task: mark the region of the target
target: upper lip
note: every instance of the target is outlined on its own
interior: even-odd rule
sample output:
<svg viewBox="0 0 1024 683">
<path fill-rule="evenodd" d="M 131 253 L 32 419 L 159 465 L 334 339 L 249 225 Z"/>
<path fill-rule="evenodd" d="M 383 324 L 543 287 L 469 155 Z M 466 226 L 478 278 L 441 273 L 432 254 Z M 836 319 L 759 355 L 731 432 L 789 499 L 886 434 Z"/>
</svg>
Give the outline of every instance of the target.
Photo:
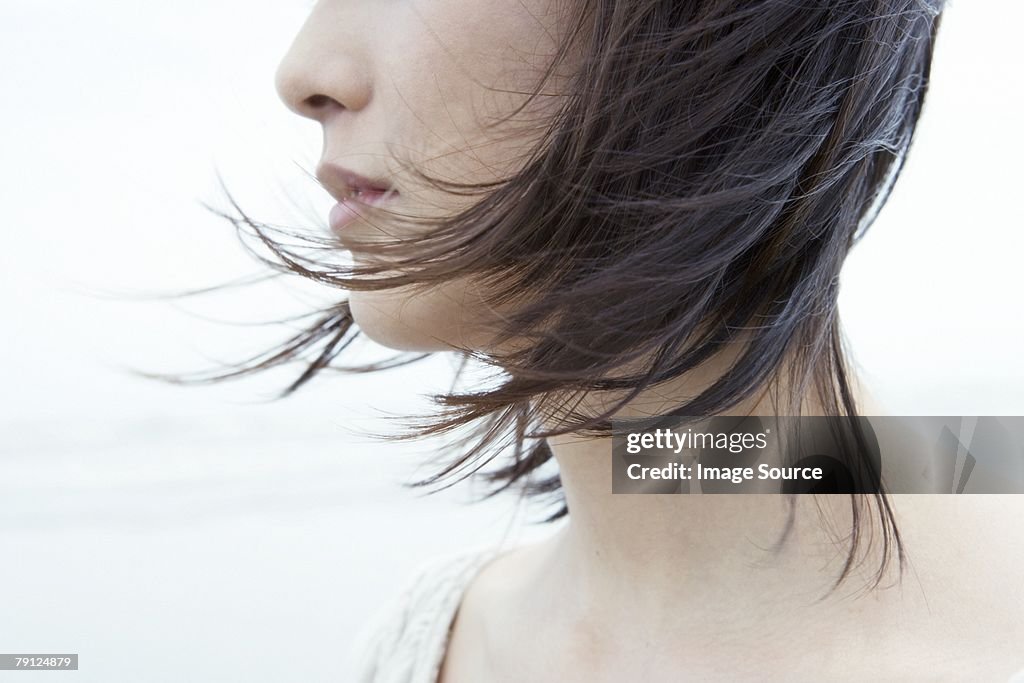
<svg viewBox="0 0 1024 683">
<path fill-rule="evenodd" d="M 315 175 L 318 181 L 337 201 L 344 201 L 350 199 L 356 191 L 395 192 L 391 182 L 378 177 L 367 177 L 343 167 L 326 163 L 322 163 L 318 165 Z"/>
</svg>

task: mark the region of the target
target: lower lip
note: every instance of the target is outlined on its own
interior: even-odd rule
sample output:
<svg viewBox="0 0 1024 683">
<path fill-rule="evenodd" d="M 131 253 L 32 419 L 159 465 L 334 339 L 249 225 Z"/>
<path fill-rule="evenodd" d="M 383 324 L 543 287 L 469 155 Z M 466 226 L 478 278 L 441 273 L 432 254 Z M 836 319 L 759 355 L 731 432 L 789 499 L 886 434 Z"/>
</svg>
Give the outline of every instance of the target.
<svg viewBox="0 0 1024 683">
<path fill-rule="evenodd" d="M 395 196 L 395 192 L 364 192 L 357 198 L 343 200 L 334 205 L 330 211 L 328 220 L 332 231 L 336 234 L 340 234 L 347 226 L 361 218 L 360 214 L 366 207 L 379 206 L 388 202 Z"/>
</svg>

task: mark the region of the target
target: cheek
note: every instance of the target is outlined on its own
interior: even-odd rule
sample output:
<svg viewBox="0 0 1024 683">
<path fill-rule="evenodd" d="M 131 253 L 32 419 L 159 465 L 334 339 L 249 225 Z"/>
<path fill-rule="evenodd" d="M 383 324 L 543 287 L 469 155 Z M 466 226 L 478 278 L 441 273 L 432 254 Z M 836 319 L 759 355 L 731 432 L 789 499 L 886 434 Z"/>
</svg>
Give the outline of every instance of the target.
<svg viewBox="0 0 1024 683">
<path fill-rule="evenodd" d="M 494 321 L 477 298 L 475 289 L 463 280 L 456 280 L 423 292 L 412 293 L 408 288 L 371 291 L 351 291 L 349 301 L 355 322 L 370 339 L 384 346 L 397 350 L 423 352 L 452 350 L 454 344 L 478 350 L 487 348 L 489 324 Z"/>
<path fill-rule="evenodd" d="M 516 110 L 524 101 L 526 92 L 531 91 L 556 52 L 555 28 L 548 0 L 522 0 L 512 3 L 501 0 L 436 0 L 414 3 L 419 11 L 404 15 L 400 39 L 395 31 L 388 52 L 388 119 L 397 124 L 396 136 L 401 138 L 402 147 L 430 174 L 457 181 L 496 181 L 516 171 L 540 134 L 538 119 L 553 112 L 557 98 L 541 98 L 516 117 L 492 130 L 484 126 Z"/>
<path fill-rule="evenodd" d="M 532 89 L 554 51 L 555 42 L 546 42 L 553 32 L 548 0 L 429 0 L 415 0 L 407 6 L 418 10 L 402 13 L 382 39 L 388 41 L 379 54 L 386 55 L 377 101 L 381 111 L 378 122 L 399 153 L 430 176 L 462 183 L 499 181 L 519 169 L 540 133 L 536 123 L 557 103 L 543 97 L 512 121 L 503 123 L 497 130 L 486 130 L 480 125 L 514 110 L 522 103 L 523 93 Z M 391 349 L 421 352 L 451 350 L 454 345 L 485 351 L 493 334 L 495 317 L 480 301 L 476 288 L 464 280 L 455 280 L 426 292 L 414 293 L 405 288 L 374 291 L 351 291 L 349 301 L 357 324 L 368 337 Z M 474 198 L 447 194 L 405 177 L 402 211 L 425 216 L 451 215 L 474 202 Z"/>
</svg>

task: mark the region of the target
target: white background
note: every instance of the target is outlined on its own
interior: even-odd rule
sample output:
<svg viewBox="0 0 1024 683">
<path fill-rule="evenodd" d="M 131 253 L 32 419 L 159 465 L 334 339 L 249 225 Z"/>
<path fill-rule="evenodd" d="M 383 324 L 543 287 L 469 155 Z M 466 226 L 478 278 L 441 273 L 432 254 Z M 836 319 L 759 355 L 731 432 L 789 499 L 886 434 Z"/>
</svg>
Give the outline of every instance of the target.
<svg viewBox="0 0 1024 683">
<path fill-rule="evenodd" d="M 429 498 L 399 486 L 436 446 L 426 443 L 390 445 L 358 436 L 358 427 L 384 428 L 377 415 L 426 408 L 425 393 L 445 388 L 450 365 L 443 357 L 370 376 L 325 375 L 283 402 L 267 401 L 298 369 L 214 387 L 176 387 L 131 377 L 120 365 L 158 372 L 210 369 L 210 359 L 240 360 L 282 340 L 296 328 L 217 324 L 204 318 L 249 323 L 303 313 L 336 297 L 305 283 L 258 285 L 171 303 L 122 297 L 203 287 L 262 272 L 226 223 L 199 206 L 200 200 L 227 210 L 214 173 L 217 168 L 244 209 L 261 220 L 315 228 L 332 202 L 310 177 L 320 153 L 320 127 L 287 111 L 273 89 L 273 72 L 312 3 L 247 4 L 237 1 L 5 0 L 0 23 L 0 198 L 4 227 L 0 263 L 0 295 L 8 319 L 0 362 L 0 586 L 0 653 L 80 653 L 81 671 L 32 674 L 41 681 L 339 680 L 340 658 L 354 629 L 419 561 L 441 552 L 496 541 L 507 531 L 526 537 L 549 532 L 513 520 L 514 501 L 504 498 L 469 507 L 466 486 Z M 1017 3 L 963 2 L 950 5 L 940 34 L 929 100 L 905 172 L 877 222 L 851 256 L 844 276 L 841 309 L 855 356 L 888 414 L 1024 415 L 1020 258 L 1024 245 L 1020 214 L 1019 31 L 1024 11 Z M 27 675 L 0 672 L 0 682 Z"/>
</svg>

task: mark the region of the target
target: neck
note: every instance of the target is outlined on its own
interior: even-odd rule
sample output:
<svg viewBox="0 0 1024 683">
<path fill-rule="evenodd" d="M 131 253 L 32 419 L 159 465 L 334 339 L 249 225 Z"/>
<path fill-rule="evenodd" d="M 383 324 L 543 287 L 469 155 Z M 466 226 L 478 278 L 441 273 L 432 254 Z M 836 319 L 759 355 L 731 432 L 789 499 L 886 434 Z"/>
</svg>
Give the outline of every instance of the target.
<svg viewBox="0 0 1024 683">
<path fill-rule="evenodd" d="M 846 547 L 836 542 L 847 530 L 849 496 L 820 496 L 821 513 L 809 496 L 790 497 L 774 494 L 662 495 L 646 494 L 612 494 L 610 447 L 568 437 L 552 437 L 549 441 L 557 459 L 570 519 L 558 538 L 557 553 L 585 603 L 587 591 L 602 596 L 619 594 L 626 603 L 643 602 L 648 594 L 663 599 L 681 594 L 709 596 L 708 608 L 723 610 L 722 595 L 732 595 L 745 613 L 763 596 L 794 598 L 797 593 L 812 601 L 829 590 L 846 555 Z M 822 512 L 831 525 L 822 525 Z"/>
<path fill-rule="evenodd" d="M 571 596 L 569 610 L 659 614 L 672 621 L 671 608 L 684 596 L 693 609 L 702 610 L 702 618 L 725 624 L 742 613 L 742 622 L 757 624 L 750 615 L 762 611 L 766 619 L 776 618 L 795 604 L 809 605 L 832 589 L 850 548 L 844 543 L 850 528 L 850 496 L 789 496 L 774 494 L 736 494 L 694 495 L 612 494 L 611 440 L 570 433 L 546 439 L 557 461 L 569 513 L 569 524 L 554 538 L 545 571 L 555 573 L 558 594 Z M 662 386 L 628 406 L 622 414 L 651 414 L 653 408 L 667 410 L 681 393 Z M 723 415 L 774 415 L 774 404 L 764 392 Z M 809 400 L 804 414 L 820 414 L 820 402 Z M 855 569 L 849 587 L 863 590 Z M 864 562 L 865 579 L 878 565 Z M 873 508 L 865 508 L 864 522 L 872 522 Z"/>
</svg>

